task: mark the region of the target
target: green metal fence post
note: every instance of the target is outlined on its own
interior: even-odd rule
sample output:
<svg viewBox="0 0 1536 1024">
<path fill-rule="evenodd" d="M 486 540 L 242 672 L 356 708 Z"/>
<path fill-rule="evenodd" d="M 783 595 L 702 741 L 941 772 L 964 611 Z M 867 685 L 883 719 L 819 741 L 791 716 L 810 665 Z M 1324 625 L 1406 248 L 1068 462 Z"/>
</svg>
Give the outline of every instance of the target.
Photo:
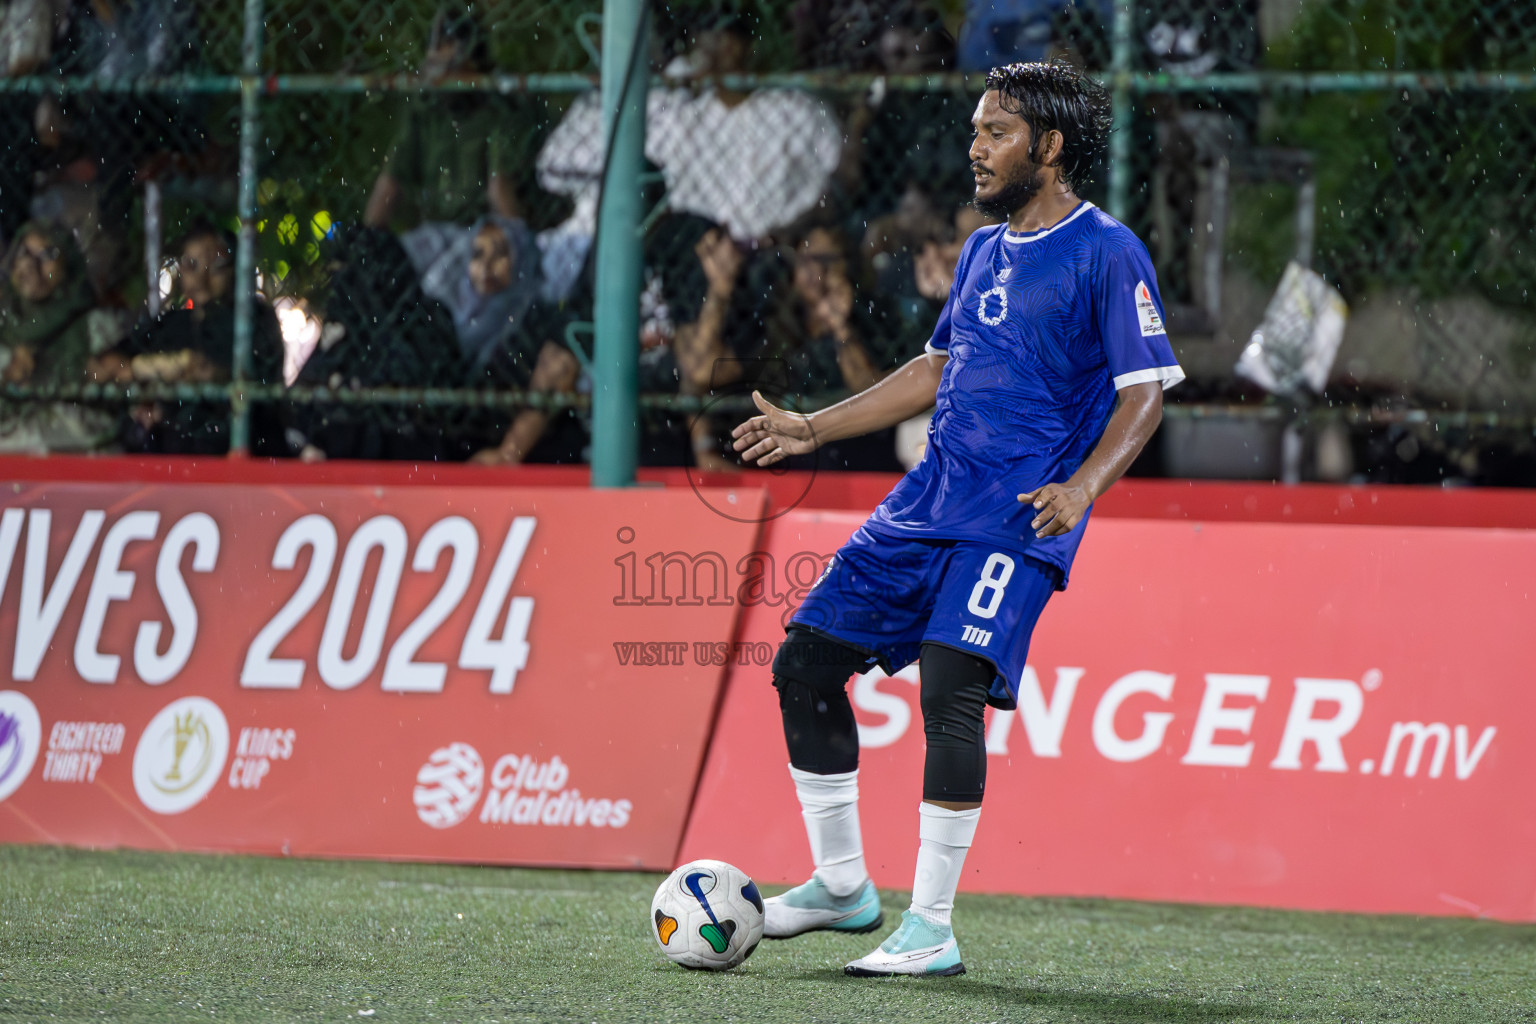
<svg viewBox="0 0 1536 1024">
<path fill-rule="evenodd" d="M 1109 144 L 1109 213 L 1123 223 L 1128 217 L 1132 173 L 1131 160 L 1131 128 L 1133 121 L 1133 97 L 1131 78 L 1133 35 L 1133 0 L 1115 0 L 1112 35 L 1111 72 L 1113 113 L 1112 128 Z"/>
<path fill-rule="evenodd" d="M 237 241 L 235 287 L 235 316 L 232 361 L 233 384 L 230 395 L 230 456 L 245 456 L 249 449 L 249 405 L 241 386 L 249 377 L 252 359 L 252 345 L 256 282 L 256 250 L 255 227 L 258 177 L 256 151 L 259 129 L 258 105 L 260 84 L 259 78 L 264 23 L 263 0 L 246 0 L 243 32 L 238 194 L 239 235 Z"/>
<path fill-rule="evenodd" d="M 640 185 L 644 146 L 648 54 L 645 36 L 645 0 L 606 0 L 604 7 L 601 82 L 604 134 L 611 142 L 603 184 L 597 236 L 596 271 L 596 333 L 593 375 L 592 486 L 617 487 L 633 485 L 639 450 L 638 383 L 639 298 L 641 286 L 641 244 L 639 228 L 643 213 Z"/>
</svg>

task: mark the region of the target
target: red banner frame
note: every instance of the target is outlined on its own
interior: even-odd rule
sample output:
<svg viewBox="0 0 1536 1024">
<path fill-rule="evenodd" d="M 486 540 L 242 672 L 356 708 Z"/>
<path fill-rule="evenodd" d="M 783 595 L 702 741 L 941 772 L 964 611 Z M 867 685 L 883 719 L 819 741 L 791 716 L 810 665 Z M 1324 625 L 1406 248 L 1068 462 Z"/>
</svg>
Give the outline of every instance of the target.
<svg viewBox="0 0 1536 1024">
<path fill-rule="evenodd" d="M 299 487 L 222 485 L 16 484 L 0 519 L 0 657 L 10 681 L 0 686 L 0 841 L 363 857 L 659 869 L 671 866 L 724 678 L 722 665 L 692 657 L 694 640 L 729 641 L 738 615 L 733 572 L 756 542 L 762 491 L 596 491 L 553 489 Z M 701 499 L 745 513 L 736 520 L 716 514 Z M 683 657 L 657 640 L 685 639 Z"/>
<path fill-rule="evenodd" d="M 1068 591 L 1053 598 L 1034 637 L 1020 712 L 988 716 L 989 782 L 978 838 L 966 863 L 963 890 L 1260 905 L 1322 910 L 1479 915 L 1517 921 L 1536 921 L 1536 812 L 1520 797 L 1536 772 L 1536 747 L 1525 741 L 1536 721 L 1536 703 L 1524 682 L 1532 657 L 1536 531 L 1175 522 L 1105 519 L 1092 522 Z M 736 863 L 764 882 L 803 881 L 812 867 L 790 781 L 769 670 L 749 662 L 734 667 L 679 860 L 711 856 Z M 911 887 L 923 747 L 915 668 L 894 679 L 861 676 L 850 686 L 863 736 L 861 810 L 868 863 L 877 884 Z M 794 513 L 775 524 L 767 549 L 780 560 L 804 550 L 831 554 L 862 520 L 861 515 Z M 786 608 L 753 607 L 742 624 L 745 644 L 777 644 Z"/>
</svg>

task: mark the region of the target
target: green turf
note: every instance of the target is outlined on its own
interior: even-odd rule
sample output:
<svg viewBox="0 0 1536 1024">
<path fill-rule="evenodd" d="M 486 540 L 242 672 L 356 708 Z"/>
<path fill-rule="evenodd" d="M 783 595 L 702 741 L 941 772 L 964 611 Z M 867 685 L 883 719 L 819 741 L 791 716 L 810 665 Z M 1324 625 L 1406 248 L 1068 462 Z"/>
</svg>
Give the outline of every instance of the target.
<svg viewBox="0 0 1536 1024">
<path fill-rule="evenodd" d="M 857 980 L 841 975 L 842 963 L 867 951 L 881 936 L 813 935 L 763 946 L 736 972 L 718 975 L 680 970 L 662 961 L 647 931 L 647 905 L 660 876 L 0 847 L 0 1020 L 282 1021 L 580 1021 L 639 1020 L 1229 1022 L 1309 1021 L 1460 1022 L 1536 1021 L 1536 928 L 1463 920 L 1347 916 L 1080 900 L 962 897 L 957 911 L 966 977 L 929 980 Z M 901 895 L 884 894 L 888 914 L 901 910 Z"/>
</svg>

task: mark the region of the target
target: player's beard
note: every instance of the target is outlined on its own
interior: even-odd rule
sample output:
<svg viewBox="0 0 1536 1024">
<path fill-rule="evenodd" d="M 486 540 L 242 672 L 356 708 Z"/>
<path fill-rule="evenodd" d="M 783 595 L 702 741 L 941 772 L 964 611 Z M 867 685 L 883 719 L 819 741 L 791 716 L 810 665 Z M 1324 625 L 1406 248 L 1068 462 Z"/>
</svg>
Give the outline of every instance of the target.
<svg viewBox="0 0 1536 1024">
<path fill-rule="evenodd" d="M 1021 172 L 1012 178 L 1004 179 L 1001 189 L 994 195 L 986 199 L 974 197 L 971 205 L 979 212 L 990 219 L 1006 221 L 1014 212 L 1022 207 L 1043 189 L 1043 172 L 1039 165 L 1030 161 Z"/>
</svg>

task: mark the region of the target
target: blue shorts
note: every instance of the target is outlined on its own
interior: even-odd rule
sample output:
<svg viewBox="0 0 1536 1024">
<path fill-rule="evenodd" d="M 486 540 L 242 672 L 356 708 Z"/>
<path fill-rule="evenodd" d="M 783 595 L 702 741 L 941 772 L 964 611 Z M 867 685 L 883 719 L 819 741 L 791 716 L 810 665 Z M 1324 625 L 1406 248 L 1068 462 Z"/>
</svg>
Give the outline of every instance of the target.
<svg viewBox="0 0 1536 1024">
<path fill-rule="evenodd" d="M 1063 578 L 1059 568 L 989 542 L 899 538 L 860 527 L 836 554 L 791 621 L 858 650 L 890 675 L 918 659 L 922 643 L 937 643 L 990 661 L 996 673 L 987 702 L 998 708 L 1014 709 L 1033 629 L 1050 596 Z"/>
</svg>

